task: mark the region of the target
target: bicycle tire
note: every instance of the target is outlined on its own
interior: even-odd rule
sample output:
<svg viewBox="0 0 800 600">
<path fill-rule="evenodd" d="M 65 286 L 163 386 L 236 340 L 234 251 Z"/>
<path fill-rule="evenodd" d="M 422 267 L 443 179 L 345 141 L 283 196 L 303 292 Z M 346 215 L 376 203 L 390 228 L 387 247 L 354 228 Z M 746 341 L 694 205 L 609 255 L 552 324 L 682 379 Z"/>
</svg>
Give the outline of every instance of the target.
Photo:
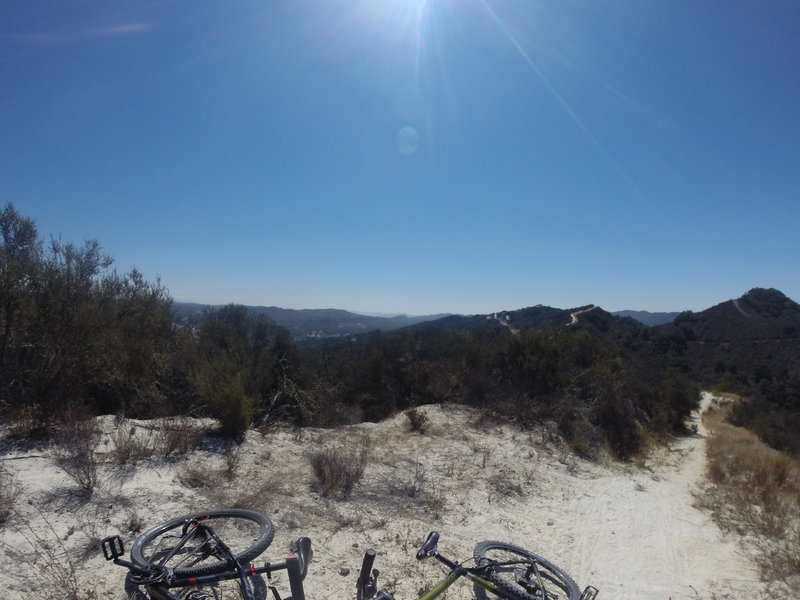
<svg viewBox="0 0 800 600">
<path fill-rule="evenodd" d="M 197 540 L 189 540 L 183 548 L 164 565 L 164 561 L 172 547 L 161 545 L 172 539 L 178 540 L 183 536 L 182 529 L 187 522 L 198 520 L 211 527 L 229 547 L 238 562 L 249 562 L 264 551 L 273 540 L 275 530 L 271 521 L 263 514 L 253 511 L 241 509 L 218 509 L 202 512 L 198 512 L 176 518 L 155 526 L 146 531 L 136 539 L 131 548 L 130 554 L 132 562 L 142 567 L 155 566 L 166 566 L 172 568 L 176 578 L 185 578 L 218 573 L 228 568 L 226 562 L 213 555 L 213 544 L 207 537 Z M 186 565 L 181 561 L 196 560 L 192 564 Z"/>
<path fill-rule="evenodd" d="M 514 545 L 493 541 L 485 541 L 475 545 L 474 558 L 477 566 L 486 569 L 481 576 L 493 583 L 506 594 L 517 600 L 579 600 L 581 595 L 579 588 L 570 576 L 547 559 Z M 526 565 L 525 573 L 521 573 L 521 565 Z"/>
</svg>

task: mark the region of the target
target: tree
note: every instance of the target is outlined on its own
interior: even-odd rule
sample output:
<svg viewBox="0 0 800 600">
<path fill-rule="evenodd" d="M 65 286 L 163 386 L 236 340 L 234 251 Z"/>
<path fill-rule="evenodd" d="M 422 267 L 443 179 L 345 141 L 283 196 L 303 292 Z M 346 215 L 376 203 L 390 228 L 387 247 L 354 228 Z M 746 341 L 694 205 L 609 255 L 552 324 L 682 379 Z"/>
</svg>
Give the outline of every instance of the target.
<svg viewBox="0 0 800 600">
<path fill-rule="evenodd" d="M 199 397 L 209 413 L 220 421 L 223 433 L 236 436 L 244 432 L 257 414 L 263 419 L 284 418 L 299 421 L 307 420 L 311 411 L 309 399 L 295 380 L 299 359 L 289 332 L 262 315 L 254 316 L 245 306 L 231 304 L 207 315 L 198 334 L 198 345 L 194 371 L 194 380 Z"/>
<path fill-rule="evenodd" d="M 0 379 L 0 406 L 11 403 L 21 393 L 19 365 L 22 355 L 25 351 L 28 328 L 34 317 L 34 307 L 32 301 L 32 291 L 36 284 L 41 264 L 42 249 L 34 222 L 19 215 L 12 205 L 8 204 L 0 213 L 0 307 Z"/>
<path fill-rule="evenodd" d="M 0 409 L 18 422 L 26 421 L 25 429 L 30 433 L 48 434 L 50 427 L 71 404 L 85 404 L 95 413 L 108 413 L 132 406 L 143 412 L 144 406 L 157 398 L 160 367 L 166 362 L 172 335 L 170 316 L 171 300 L 160 283 L 151 284 L 136 270 L 124 275 L 109 270 L 113 261 L 103 253 L 97 241 L 88 241 L 79 246 L 53 238 L 46 248 L 38 239 L 33 220 L 22 218 L 10 204 L 0 212 L 0 358 Z"/>
</svg>

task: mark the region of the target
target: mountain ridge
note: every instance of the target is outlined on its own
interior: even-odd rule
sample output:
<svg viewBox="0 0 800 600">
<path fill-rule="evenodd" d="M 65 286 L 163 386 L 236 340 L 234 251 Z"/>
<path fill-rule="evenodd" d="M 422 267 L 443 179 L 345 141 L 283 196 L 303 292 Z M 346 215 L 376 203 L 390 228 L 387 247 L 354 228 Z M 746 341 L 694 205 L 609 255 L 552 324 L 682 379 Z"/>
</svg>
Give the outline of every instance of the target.
<svg viewBox="0 0 800 600">
<path fill-rule="evenodd" d="M 296 339 L 305 340 L 352 336 L 375 331 L 389 331 L 426 324 L 439 328 L 455 327 L 471 330 L 489 327 L 505 327 L 514 331 L 547 326 L 563 326 L 572 322 L 572 314 L 585 312 L 589 307 L 598 309 L 598 315 L 583 315 L 579 320 L 592 323 L 602 331 L 619 325 L 610 323 L 609 317 L 621 321 L 629 319 L 637 324 L 649 327 L 681 326 L 692 338 L 713 341 L 713 335 L 709 338 L 709 331 L 726 329 L 725 335 L 783 337 L 794 334 L 793 324 L 774 324 L 785 315 L 800 317 L 800 306 L 776 289 L 753 288 L 738 298 L 727 300 L 699 312 L 653 312 L 638 310 L 607 311 L 593 304 L 563 309 L 539 304 L 534 306 L 485 314 L 465 315 L 450 313 L 411 316 L 407 315 L 386 316 L 368 315 L 340 309 L 290 309 L 273 306 L 247 306 L 253 314 L 266 316 L 277 324 L 286 328 Z M 214 311 L 225 306 L 186 302 L 173 302 L 173 321 L 184 326 L 200 325 L 208 311 Z M 734 327 L 726 324 L 739 323 Z M 747 322 L 743 328 L 740 322 Z"/>
<path fill-rule="evenodd" d="M 439 319 L 450 315 L 442 314 L 419 316 L 398 315 L 394 316 L 383 316 L 365 315 L 340 309 L 289 309 L 273 306 L 246 306 L 255 315 L 263 315 L 288 330 L 297 339 L 317 339 L 361 334 L 376 330 L 390 331 L 426 321 Z M 226 305 L 208 305 L 186 302 L 173 302 L 173 322 L 187 326 L 199 325 L 209 311 L 213 312 Z"/>
</svg>

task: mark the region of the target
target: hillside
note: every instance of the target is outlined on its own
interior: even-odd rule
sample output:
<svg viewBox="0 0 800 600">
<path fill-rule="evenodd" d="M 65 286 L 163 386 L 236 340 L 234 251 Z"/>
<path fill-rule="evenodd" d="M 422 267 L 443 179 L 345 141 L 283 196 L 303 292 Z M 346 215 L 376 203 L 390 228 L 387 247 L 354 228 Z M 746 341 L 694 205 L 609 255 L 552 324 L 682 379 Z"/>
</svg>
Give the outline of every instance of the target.
<svg viewBox="0 0 800 600">
<path fill-rule="evenodd" d="M 688 340 L 706 343 L 781 340 L 797 340 L 800 335 L 800 306 L 777 290 L 754 288 L 739 298 L 726 301 L 698 313 L 686 312 L 682 313 L 670 324 L 664 326 L 664 331 L 679 330 L 686 335 Z"/>
<path fill-rule="evenodd" d="M 549 325 L 562 325 L 569 322 L 571 313 L 585 308 L 562 309 L 538 305 L 532 307 L 503 311 L 486 315 L 465 315 L 439 314 L 416 316 L 399 315 L 390 317 L 363 315 L 339 309 L 289 309 L 276 307 L 252 306 L 247 308 L 255 315 L 264 315 L 279 325 L 288 329 L 296 340 L 319 339 L 357 335 L 373 331 L 390 331 L 422 323 L 436 322 L 435 328 L 456 328 L 466 330 L 475 330 L 498 325 L 521 329 L 538 328 Z M 187 326 L 195 326 L 201 324 L 209 310 L 214 311 L 222 307 L 185 302 L 173 302 L 172 317 L 175 323 Z M 629 317 L 644 325 L 652 326 L 671 322 L 681 313 L 651 313 L 647 311 L 626 310 L 609 313 L 620 318 Z"/>
<path fill-rule="evenodd" d="M 311 536 L 315 553 L 305 585 L 310 600 L 352 597 L 358 565 L 366 548 L 377 548 L 381 583 L 400 598 L 410 598 L 442 576 L 441 568 L 429 561 L 417 562 L 412 555 L 430 529 L 441 532 L 440 550 L 456 559 L 467 559 L 478 541 L 495 538 L 529 548 L 562 566 L 580 585 L 595 584 L 603 598 L 628 599 L 640 598 L 789 597 L 790 582 L 759 583 L 752 540 L 719 530 L 708 512 L 697 509 L 693 492 L 704 487 L 705 438 L 701 435 L 676 439 L 669 448 L 635 464 L 588 462 L 572 454 L 550 424 L 524 430 L 510 424 L 486 422 L 479 411 L 453 405 L 421 407 L 428 420 L 420 434 L 409 430 L 409 420 L 402 414 L 381 422 L 327 430 L 309 428 L 250 431 L 240 446 L 229 446 L 199 430 L 208 423 L 183 420 L 184 440 L 198 440 L 163 456 L 165 422 L 99 418 L 100 437 L 96 439 L 99 482 L 90 494 L 82 491 L 59 465 L 57 448 L 15 448 L 4 442 L 1 459 L 19 493 L 11 515 L 0 533 L 0 581 L 9 600 L 26 599 L 32 592 L 38 600 L 121 597 L 125 570 L 104 562 L 96 549 L 99 538 L 119 533 L 129 547 L 139 532 L 162 520 L 207 507 L 248 507 L 270 515 L 278 534 L 262 560 L 280 560 L 299 536 Z M 323 498 L 308 457 L 326 448 L 365 466 L 362 477 L 348 496 L 338 491 Z M 468 600 L 474 596 L 470 584 L 458 583 L 447 593 L 450 600 Z M 280 577 L 273 582 L 285 593 L 287 581 Z"/>
<path fill-rule="evenodd" d="M 639 340 L 639 352 L 648 347 L 654 356 L 660 356 L 669 364 L 686 373 L 701 385 L 712 386 L 744 395 L 748 399 L 734 411 L 734 421 L 751 429 L 772 446 L 795 456 L 800 456 L 800 305 L 776 290 L 755 288 L 737 299 L 724 302 L 698 313 L 683 313 L 669 325 L 654 327 L 646 343 Z"/>
<path fill-rule="evenodd" d="M 670 360 L 680 365 L 704 385 L 723 384 L 744 392 L 754 391 L 761 381 L 800 375 L 800 305 L 776 290 L 755 288 L 737 299 L 724 302 L 698 313 L 686 312 L 678 316 L 673 323 L 652 328 L 657 342 Z"/>
</svg>

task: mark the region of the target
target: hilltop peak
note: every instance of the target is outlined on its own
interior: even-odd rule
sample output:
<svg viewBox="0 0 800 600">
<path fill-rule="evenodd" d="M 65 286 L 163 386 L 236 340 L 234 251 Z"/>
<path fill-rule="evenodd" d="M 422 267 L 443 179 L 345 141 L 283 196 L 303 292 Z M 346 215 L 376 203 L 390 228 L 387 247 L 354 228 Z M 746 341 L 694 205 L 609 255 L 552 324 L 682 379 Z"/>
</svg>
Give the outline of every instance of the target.
<svg viewBox="0 0 800 600">
<path fill-rule="evenodd" d="M 779 318 L 800 316 L 800 305 L 789 298 L 781 292 L 773 288 L 753 288 L 736 301 L 734 301 L 739 309 L 754 316 L 759 316 L 763 318 Z"/>
</svg>

